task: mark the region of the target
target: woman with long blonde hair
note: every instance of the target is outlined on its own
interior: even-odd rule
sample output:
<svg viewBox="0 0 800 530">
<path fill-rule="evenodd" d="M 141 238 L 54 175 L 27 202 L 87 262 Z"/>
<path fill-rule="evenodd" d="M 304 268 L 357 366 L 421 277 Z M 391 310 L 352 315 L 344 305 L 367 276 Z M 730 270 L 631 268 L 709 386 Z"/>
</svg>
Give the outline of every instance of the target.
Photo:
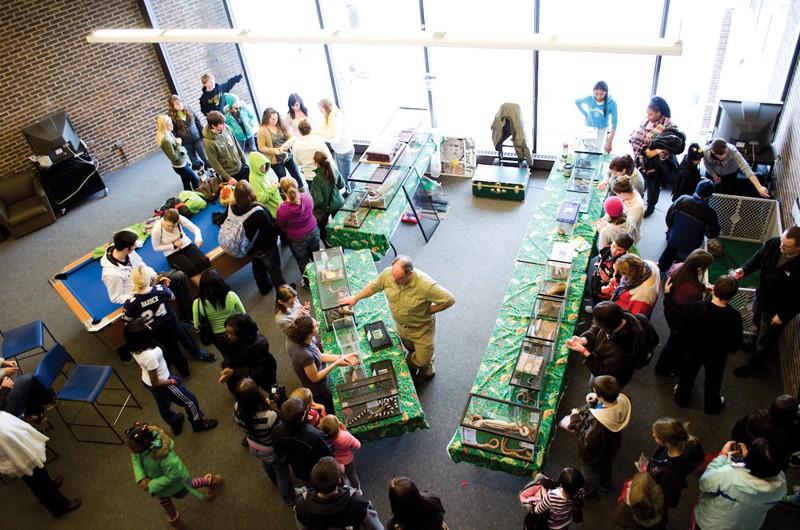
<svg viewBox="0 0 800 530">
<path fill-rule="evenodd" d="M 353 142 L 347 130 L 347 126 L 345 117 L 342 111 L 331 102 L 331 100 L 326 98 L 321 100 L 318 105 L 319 109 L 323 116 L 324 122 L 318 133 L 321 137 L 329 142 L 334 152 L 337 167 L 342 175 L 345 179 L 349 177 L 353 158 L 355 151 Z"/>
<path fill-rule="evenodd" d="M 170 117 L 162 114 L 157 116 L 156 121 L 156 143 L 162 150 L 169 160 L 173 169 L 181 178 L 184 190 L 194 190 L 199 184 L 199 179 L 192 167 L 185 147 L 183 146 L 180 138 L 176 138 L 173 134 L 173 123 Z"/>
<path fill-rule="evenodd" d="M 280 181 L 280 187 L 285 197 L 284 201 L 278 208 L 276 215 L 276 225 L 286 234 L 293 255 L 298 264 L 302 276 L 307 265 L 311 260 L 312 252 L 320 249 L 320 233 L 314 213 L 314 203 L 310 195 L 299 191 L 295 180 L 290 177 L 283 177 Z M 303 283 L 307 287 L 307 281 L 304 276 Z"/>
</svg>

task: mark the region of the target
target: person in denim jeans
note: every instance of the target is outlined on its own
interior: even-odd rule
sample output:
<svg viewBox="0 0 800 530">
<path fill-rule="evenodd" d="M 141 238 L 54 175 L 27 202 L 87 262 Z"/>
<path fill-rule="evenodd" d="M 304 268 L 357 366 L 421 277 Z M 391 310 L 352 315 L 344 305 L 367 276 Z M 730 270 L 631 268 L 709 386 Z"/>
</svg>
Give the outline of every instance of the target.
<svg viewBox="0 0 800 530">
<path fill-rule="evenodd" d="M 290 177 L 283 177 L 280 181 L 280 187 L 285 199 L 278 208 L 276 214 L 276 225 L 286 234 L 293 255 L 303 276 L 307 265 L 311 260 L 312 252 L 320 249 L 320 234 L 313 211 L 314 207 L 313 200 L 309 194 L 300 192 L 294 179 Z M 307 287 L 307 281 L 304 276 L 303 283 Z"/>
<path fill-rule="evenodd" d="M 273 409 L 271 401 L 263 394 L 259 390 L 255 382 L 250 378 L 243 378 L 237 384 L 234 391 L 236 402 L 234 409 L 234 418 L 236 422 L 246 435 L 246 442 L 250 452 L 260 460 L 263 468 L 269 478 L 278 488 L 284 503 L 289 506 L 295 506 L 295 494 L 290 475 L 288 463 L 285 457 L 278 456 L 274 453 L 272 428 L 280 422 L 277 411 Z"/>
</svg>

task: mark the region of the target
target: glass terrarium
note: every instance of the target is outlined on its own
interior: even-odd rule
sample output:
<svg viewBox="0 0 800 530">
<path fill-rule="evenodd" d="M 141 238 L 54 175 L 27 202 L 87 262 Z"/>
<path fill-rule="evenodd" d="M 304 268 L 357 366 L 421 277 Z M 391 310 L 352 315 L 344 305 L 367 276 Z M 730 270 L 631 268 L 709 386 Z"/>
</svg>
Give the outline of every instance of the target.
<svg viewBox="0 0 800 530">
<path fill-rule="evenodd" d="M 510 384 L 519 387 L 535 391 L 540 390 L 548 364 L 552 359 L 554 344 L 553 342 L 542 341 L 525 338 L 520 348 L 515 366 L 511 377 Z"/>
<path fill-rule="evenodd" d="M 553 260 L 547 260 L 545 267 L 544 279 L 539 291 L 542 294 L 552 297 L 565 298 L 568 291 L 571 273 L 571 262 L 567 263 Z"/>
<path fill-rule="evenodd" d="M 461 424 L 462 443 L 467 446 L 485 450 L 504 456 L 529 462 L 533 460 L 536 441 L 538 436 L 541 410 L 530 406 L 471 393 L 465 408 Z"/>
<path fill-rule="evenodd" d="M 602 153 L 578 150 L 574 152 L 573 163 L 573 176 L 580 178 L 587 178 L 593 180 L 599 179 L 603 161 L 603 157 Z"/>
<path fill-rule="evenodd" d="M 360 339 L 359 334 L 354 318 L 350 315 L 333 321 L 332 326 L 340 354 L 345 355 L 355 354 L 361 359 L 361 354 L 359 346 Z M 362 364 L 355 365 L 345 365 L 340 368 L 344 378 L 345 382 L 352 382 L 366 377 L 366 373 Z"/>
<path fill-rule="evenodd" d="M 325 324 L 329 330 L 334 320 L 353 314 L 351 309 L 340 305 L 340 299 L 349 296 L 350 292 L 346 270 L 344 264 L 344 256 L 341 246 L 313 252 L 317 280 L 317 286 L 321 310 L 325 316 Z"/>
<path fill-rule="evenodd" d="M 401 414 L 396 377 L 393 365 L 390 360 L 381 360 L 371 364 L 368 376 L 351 382 L 347 382 L 336 386 L 340 401 L 342 415 L 341 419 L 348 428 L 391 417 Z"/>
<path fill-rule="evenodd" d="M 592 181 L 590 180 L 573 176 L 567 185 L 566 194 L 566 198 L 570 201 L 580 203 L 579 212 L 584 213 L 588 212 L 589 203 L 592 191 Z"/>
<path fill-rule="evenodd" d="M 565 235 L 571 235 L 573 232 L 578 219 L 581 205 L 580 202 L 576 202 L 569 200 L 561 202 L 556 218 L 559 223 L 557 229 L 558 233 Z"/>
<path fill-rule="evenodd" d="M 560 320 L 565 302 L 563 299 L 538 295 L 531 314 L 531 319 L 526 333 L 527 337 L 548 342 L 555 342 L 558 337 Z"/>
<path fill-rule="evenodd" d="M 357 211 L 364 206 L 368 193 L 366 189 L 362 188 L 357 188 L 352 190 L 352 191 L 348 196 L 340 210 L 349 212 L 353 212 Z"/>
</svg>

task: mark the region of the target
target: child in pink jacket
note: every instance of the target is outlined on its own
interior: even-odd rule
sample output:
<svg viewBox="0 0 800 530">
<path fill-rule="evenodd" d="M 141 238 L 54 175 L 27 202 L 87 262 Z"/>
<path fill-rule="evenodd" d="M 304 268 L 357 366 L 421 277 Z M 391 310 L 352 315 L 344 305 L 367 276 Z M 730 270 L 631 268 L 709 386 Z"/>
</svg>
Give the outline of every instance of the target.
<svg viewBox="0 0 800 530">
<path fill-rule="evenodd" d="M 360 491 L 360 483 L 357 474 L 353 451 L 361 449 L 361 444 L 359 440 L 346 430 L 345 425 L 341 423 L 335 415 L 329 414 L 322 419 L 320 427 L 322 431 L 326 434 L 328 442 L 333 447 L 333 455 L 337 462 L 344 466 L 346 475 L 350 483 L 353 488 Z"/>
</svg>

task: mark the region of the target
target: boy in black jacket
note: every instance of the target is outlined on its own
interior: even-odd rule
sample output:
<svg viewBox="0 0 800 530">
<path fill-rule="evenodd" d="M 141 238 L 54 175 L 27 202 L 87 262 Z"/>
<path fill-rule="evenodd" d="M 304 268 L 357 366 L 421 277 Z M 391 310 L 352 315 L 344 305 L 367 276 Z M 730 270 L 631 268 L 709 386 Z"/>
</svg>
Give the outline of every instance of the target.
<svg viewBox="0 0 800 530">
<path fill-rule="evenodd" d="M 694 303 L 686 308 L 687 335 L 694 338 L 687 342 L 688 355 L 681 364 L 678 383 L 675 388 L 675 402 L 682 407 L 686 407 L 690 400 L 694 381 L 701 366 L 705 366 L 704 399 L 704 407 L 707 414 L 719 413 L 724 405 L 724 399 L 720 393 L 727 355 L 734 353 L 741 347 L 743 336 L 742 318 L 739 312 L 727 304 L 738 291 L 737 281 L 726 275 L 718 278 L 714 286 L 711 299 Z M 664 290 L 670 289 L 668 284 Z"/>
<path fill-rule="evenodd" d="M 343 470 L 333 457 L 325 457 L 315 464 L 311 472 L 311 488 L 306 494 L 298 498 L 295 509 L 298 528 L 306 530 L 325 530 L 331 528 L 351 528 L 355 530 L 383 530 L 377 514 L 370 501 L 361 494 L 342 484 Z"/>
<path fill-rule="evenodd" d="M 306 405 L 298 398 L 289 398 L 281 407 L 280 414 L 282 422 L 272 429 L 275 451 L 279 456 L 287 458 L 294 476 L 309 486 L 311 482 L 311 472 L 314 465 L 323 457 L 330 456 L 332 452 L 323 432 L 307 424 L 305 420 L 308 414 Z"/>
<path fill-rule="evenodd" d="M 612 484 L 613 460 L 619 450 L 621 443 L 621 431 L 629 424 L 631 415 L 631 403 L 628 397 L 620 392 L 620 386 L 615 377 L 604 375 L 593 378 L 593 392 L 587 395 L 587 404 L 579 409 L 572 409 L 572 413 L 569 417 L 567 430 L 576 434 L 578 451 L 583 464 L 584 485 L 585 499 L 597 496 L 599 487 L 610 491 Z"/>
<path fill-rule="evenodd" d="M 211 111 L 215 111 L 223 112 L 224 108 L 223 94 L 229 92 L 242 78 L 242 74 L 237 74 L 221 84 L 217 84 L 213 75 L 206 73 L 201 78 L 203 89 L 200 98 L 200 105 L 201 111 L 206 117 Z"/>
</svg>

